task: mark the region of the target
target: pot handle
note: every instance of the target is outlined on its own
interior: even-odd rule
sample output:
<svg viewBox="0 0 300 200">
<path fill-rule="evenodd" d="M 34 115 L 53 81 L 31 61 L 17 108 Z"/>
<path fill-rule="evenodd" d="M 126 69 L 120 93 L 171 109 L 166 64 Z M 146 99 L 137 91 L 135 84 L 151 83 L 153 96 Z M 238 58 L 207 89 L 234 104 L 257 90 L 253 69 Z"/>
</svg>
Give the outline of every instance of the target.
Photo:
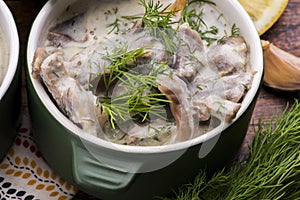
<svg viewBox="0 0 300 200">
<path fill-rule="evenodd" d="M 120 167 L 113 166 L 103 162 L 96 158 L 88 152 L 85 148 L 80 145 L 76 143 L 72 142 L 73 150 L 73 174 L 75 182 L 80 186 L 87 187 L 92 190 L 114 191 L 114 192 L 119 191 L 123 191 L 127 189 L 130 185 L 132 181 L 135 177 L 136 173 L 128 172 L 128 170 L 121 169 Z"/>
</svg>

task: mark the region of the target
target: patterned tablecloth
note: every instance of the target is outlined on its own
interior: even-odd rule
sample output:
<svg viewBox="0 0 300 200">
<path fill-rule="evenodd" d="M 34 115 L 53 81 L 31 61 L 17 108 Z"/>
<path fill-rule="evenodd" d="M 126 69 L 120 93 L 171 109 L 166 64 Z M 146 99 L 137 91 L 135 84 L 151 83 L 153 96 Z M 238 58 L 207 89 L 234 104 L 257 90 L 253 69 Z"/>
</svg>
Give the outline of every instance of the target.
<svg viewBox="0 0 300 200">
<path fill-rule="evenodd" d="M 6 156 L 0 164 L 0 200 L 43 200 L 63 200 L 72 199 L 78 190 L 65 181 L 54 172 L 46 163 L 42 157 L 35 144 L 34 139 L 32 136 L 30 126 L 31 128 L 30 120 L 27 108 L 25 106 L 22 110 L 20 128 L 18 129 L 18 133 L 13 145 Z"/>
</svg>

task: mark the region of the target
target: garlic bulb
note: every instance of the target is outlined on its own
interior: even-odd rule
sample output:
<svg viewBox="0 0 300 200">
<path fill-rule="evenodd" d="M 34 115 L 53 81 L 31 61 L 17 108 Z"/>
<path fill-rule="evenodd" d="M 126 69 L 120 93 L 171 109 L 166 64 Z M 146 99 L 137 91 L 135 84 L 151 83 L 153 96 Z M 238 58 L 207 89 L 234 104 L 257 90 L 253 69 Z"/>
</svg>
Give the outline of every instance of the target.
<svg viewBox="0 0 300 200">
<path fill-rule="evenodd" d="M 271 43 L 265 40 L 261 40 L 262 45 L 264 54 L 264 84 L 272 88 L 284 91 L 296 91 L 300 90 L 300 58 L 293 55 L 277 47 Z"/>
</svg>

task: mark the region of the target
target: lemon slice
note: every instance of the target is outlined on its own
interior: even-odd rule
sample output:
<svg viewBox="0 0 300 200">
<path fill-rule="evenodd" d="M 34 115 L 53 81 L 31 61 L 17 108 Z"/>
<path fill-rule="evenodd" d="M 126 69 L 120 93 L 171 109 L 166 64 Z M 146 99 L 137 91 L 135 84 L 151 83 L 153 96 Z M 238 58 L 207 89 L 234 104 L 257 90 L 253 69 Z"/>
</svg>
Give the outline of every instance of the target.
<svg viewBox="0 0 300 200">
<path fill-rule="evenodd" d="M 288 3 L 288 0 L 238 0 L 240 3 L 248 13 L 253 21 L 256 28 L 259 34 L 260 35 L 261 35 L 267 31 L 279 18 L 283 13 Z"/>
</svg>

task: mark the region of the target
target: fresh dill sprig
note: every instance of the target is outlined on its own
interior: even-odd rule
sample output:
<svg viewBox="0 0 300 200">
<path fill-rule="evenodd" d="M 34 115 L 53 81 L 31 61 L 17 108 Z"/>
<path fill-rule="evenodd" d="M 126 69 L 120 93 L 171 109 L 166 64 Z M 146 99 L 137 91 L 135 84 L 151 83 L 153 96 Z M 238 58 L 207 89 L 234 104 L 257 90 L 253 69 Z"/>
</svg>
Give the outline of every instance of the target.
<svg viewBox="0 0 300 200">
<path fill-rule="evenodd" d="M 105 66 L 105 70 L 109 72 L 106 76 L 103 76 L 104 80 L 104 85 L 107 91 L 110 87 L 111 87 L 115 80 L 116 80 L 123 75 L 124 71 L 127 71 L 135 65 L 136 67 L 136 61 L 137 59 L 145 54 L 145 47 L 142 47 L 134 50 L 128 51 L 128 46 L 127 44 L 123 45 L 124 46 L 114 48 L 112 52 L 108 55 L 105 55 L 103 58 L 107 60 L 111 63 L 109 66 Z"/>
<path fill-rule="evenodd" d="M 164 104 L 169 103 L 164 94 L 160 93 L 157 89 L 158 85 L 158 81 L 157 74 L 163 72 L 164 67 L 168 67 L 164 63 L 160 63 L 161 67 L 155 67 L 149 66 L 149 73 L 142 73 L 137 63 L 138 58 L 139 58 L 145 54 L 146 47 L 142 47 L 134 50 L 128 51 L 128 46 L 125 45 L 119 48 L 115 48 L 111 55 L 105 55 L 104 59 L 109 60 L 111 64 L 105 67 L 105 73 L 103 76 L 103 83 L 106 89 L 105 96 L 98 97 L 97 101 L 106 111 L 109 114 L 111 126 L 115 129 L 116 128 L 115 123 L 119 120 L 125 121 L 130 119 L 134 120 L 141 119 L 141 122 L 145 122 L 150 114 L 158 117 L 162 117 Z M 124 92 L 115 96 L 113 95 L 112 91 L 115 87 L 124 88 Z M 145 70 L 147 64 L 143 64 L 142 70 Z"/>
<path fill-rule="evenodd" d="M 206 24 L 202 18 L 203 16 L 203 10 L 190 9 L 194 3 L 207 3 L 212 5 L 216 5 L 215 3 L 209 0 L 191 0 L 185 5 L 182 11 L 181 18 L 181 23 L 188 23 L 192 29 L 199 31 L 200 30 L 202 26 L 206 26 Z"/>
<path fill-rule="evenodd" d="M 216 37 L 207 36 L 210 35 L 217 35 L 219 30 L 218 29 L 216 26 L 213 26 L 211 27 L 207 30 L 203 31 L 199 31 L 199 36 L 200 34 L 201 39 L 206 41 L 208 46 L 209 46 L 214 42 L 218 40 Z"/>
<path fill-rule="evenodd" d="M 197 199 L 210 200 L 218 199 L 227 200 L 237 199 L 242 200 L 270 199 L 274 200 L 285 199 L 291 199 L 289 200 L 299 199 L 300 195 L 300 103 L 296 99 L 294 103 L 291 107 L 287 106 L 275 123 L 275 117 L 267 123 L 261 120 L 258 128 L 256 131 L 254 139 L 250 145 L 249 150 L 249 156 L 243 160 L 235 163 L 228 169 L 224 169 L 217 173 L 212 178 L 208 178 L 202 170 L 198 175 L 192 184 L 182 186 L 172 199 L 183 200 Z M 165 200 L 170 198 L 160 198 Z"/>
<path fill-rule="evenodd" d="M 231 28 L 231 35 L 228 37 L 238 37 L 240 34 L 240 29 L 235 25 L 237 24 L 233 24 Z M 219 44 L 224 44 L 226 40 L 227 37 L 228 39 L 227 33 L 224 33 L 226 34 L 217 41 Z"/>
<path fill-rule="evenodd" d="M 122 16 L 122 18 L 131 21 L 136 21 L 141 20 L 143 25 L 148 28 L 170 28 L 172 24 L 179 23 L 171 19 L 175 16 L 176 12 L 175 10 L 168 10 L 171 4 L 169 4 L 165 6 L 158 1 L 155 4 L 153 0 L 145 1 L 147 0 L 140 0 L 139 5 L 143 6 L 145 10 L 144 14 L 140 16 Z"/>
<path fill-rule="evenodd" d="M 192 29 L 197 31 L 199 34 L 202 40 L 206 41 L 208 46 L 212 44 L 213 42 L 217 41 L 221 44 L 227 36 L 228 38 L 226 31 L 224 36 L 219 39 L 216 37 L 212 37 L 217 35 L 219 31 L 217 27 L 216 26 L 208 27 L 207 26 L 203 19 L 203 14 L 204 14 L 203 10 L 195 9 L 196 8 L 191 9 L 191 5 L 195 3 L 208 3 L 212 5 L 215 5 L 215 3 L 211 1 L 207 0 L 193 0 L 186 4 L 182 12 L 181 19 L 181 23 L 188 23 Z M 231 33 L 230 37 L 234 37 L 239 36 L 240 32 L 239 33 L 239 28 L 234 24 L 231 28 Z M 219 15 L 218 19 L 223 16 Z"/>
<path fill-rule="evenodd" d="M 168 10 L 171 4 L 169 4 L 164 7 L 158 0 L 155 4 L 153 0 L 150 0 L 146 2 L 146 0 L 142 0 L 138 3 L 145 8 L 145 12 L 143 16 L 141 16 L 141 19 L 145 26 L 149 28 L 151 27 L 156 28 L 170 28 L 171 25 L 178 22 L 173 21 L 172 19 L 175 15 L 176 11 L 172 10 Z"/>
<path fill-rule="evenodd" d="M 240 35 L 240 29 L 235 25 L 237 24 L 233 24 L 233 26 L 231 28 L 231 36 L 229 37 L 236 37 Z"/>
<path fill-rule="evenodd" d="M 114 32 L 117 33 L 120 31 L 120 23 L 121 23 L 119 18 L 116 17 L 114 21 L 114 22 L 111 23 L 106 26 L 106 28 L 110 28 L 110 31 L 107 33 L 110 34 Z"/>
<path fill-rule="evenodd" d="M 173 55 L 177 48 L 176 42 L 176 38 L 173 38 L 177 35 L 176 30 L 171 27 L 173 24 L 177 24 L 179 22 L 173 20 L 174 16 L 175 16 L 176 12 L 175 10 L 168 10 L 171 4 L 165 6 L 159 2 L 154 3 L 154 1 L 150 0 L 146 2 L 146 0 L 140 0 L 139 5 L 143 6 L 145 10 L 144 14 L 140 16 L 124 16 L 121 18 L 131 21 L 137 21 L 141 19 L 144 30 L 149 31 L 150 36 L 157 38 L 165 45 L 167 51 Z"/>
<path fill-rule="evenodd" d="M 109 34 L 113 32 L 118 33 L 120 29 L 121 20 L 117 17 L 118 10 L 117 6 L 116 8 L 113 8 L 104 12 L 104 14 L 106 18 L 107 21 L 109 17 L 114 17 L 114 21 L 111 23 L 106 25 L 106 28 L 110 28 L 110 31 L 107 33 Z"/>
<path fill-rule="evenodd" d="M 210 36 L 207 35 L 216 35 L 218 32 L 219 31 L 217 27 L 213 26 L 208 28 L 206 24 L 202 18 L 203 12 L 204 11 L 200 11 L 200 12 L 195 9 L 190 9 L 192 10 L 188 11 L 187 10 L 188 7 L 185 7 L 183 11 L 182 18 L 182 23 L 188 23 L 191 28 L 191 29 L 196 30 L 199 34 L 202 40 L 204 40 L 207 42 L 208 46 L 212 43 L 218 39 Z M 203 30 L 203 27 L 205 27 L 205 30 Z"/>
<path fill-rule="evenodd" d="M 186 4 L 182 12 L 181 19 L 181 23 L 188 23 L 190 27 L 194 30 L 199 31 L 201 27 L 202 26 L 206 26 L 206 24 L 202 18 L 203 16 L 203 10 L 197 11 L 196 9 L 192 9 L 188 10 L 190 4 L 192 3 L 187 3 L 189 4 Z"/>
<path fill-rule="evenodd" d="M 216 26 L 208 27 L 203 19 L 203 14 L 204 14 L 203 10 L 196 8 L 192 8 L 194 3 L 207 3 L 213 5 L 215 5 L 215 3 L 211 1 L 207 0 L 193 0 L 186 4 L 182 12 L 181 19 L 181 23 L 188 23 L 191 28 L 191 29 L 196 30 L 199 34 L 202 40 L 206 41 L 208 46 L 219 39 L 216 38 L 209 35 L 217 35 L 219 30 Z"/>
<path fill-rule="evenodd" d="M 174 55 L 177 50 L 178 46 L 177 41 L 178 39 L 176 38 L 177 34 L 177 31 L 174 29 L 170 28 L 166 29 L 152 28 L 152 32 L 155 33 L 155 37 L 160 39 L 164 45 L 166 49 L 167 52 L 173 55 Z"/>
</svg>

